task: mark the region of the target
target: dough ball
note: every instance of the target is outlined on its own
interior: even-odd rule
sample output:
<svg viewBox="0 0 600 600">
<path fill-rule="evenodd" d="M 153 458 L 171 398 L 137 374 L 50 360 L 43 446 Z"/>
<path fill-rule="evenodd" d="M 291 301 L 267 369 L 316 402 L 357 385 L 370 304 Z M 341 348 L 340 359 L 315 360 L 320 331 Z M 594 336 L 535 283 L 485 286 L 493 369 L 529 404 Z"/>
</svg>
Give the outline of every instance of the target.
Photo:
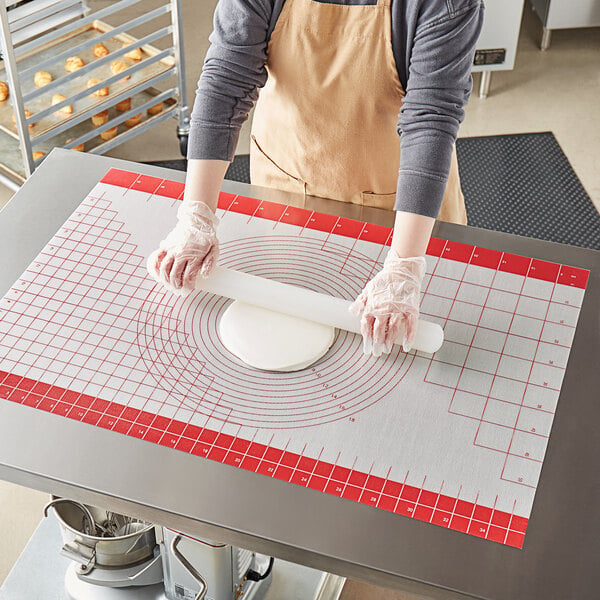
<svg viewBox="0 0 600 600">
<path fill-rule="evenodd" d="M 33 160 L 36 161 L 42 158 L 47 153 L 40 151 L 34 151 L 32 154 Z"/>
<path fill-rule="evenodd" d="M 26 118 L 28 118 L 33 115 L 32 114 L 28 109 L 24 109 L 24 113 Z M 12 122 L 15 126 L 16 124 L 16 116 L 13 112 L 12 117 Z M 27 128 L 31 131 L 34 127 L 35 123 L 30 123 Z"/>
<path fill-rule="evenodd" d="M 79 69 L 85 65 L 85 63 L 81 57 L 77 56 L 72 56 L 66 59 L 65 66 L 65 70 L 70 73 L 75 71 Z"/>
<path fill-rule="evenodd" d="M 142 114 L 138 112 L 138 114 L 131 117 L 125 121 L 125 125 L 129 127 L 132 127 L 139 124 L 141 122 L 142 118 Z"/>
<path fill-rule="evenodd" d="M 134 48 L 125 54 L 125 57 L 137 62 L 138 61 L 142 60 L 143 56 L 143 54 L 140 48 Z M 123 42 L 123 47 L 127 47 L 131 45 L 133 43 L 131 42 L 125 42 L 124 44 Z"/>
<path fill-rule="evenodd" d="M 79 152 L 83 152 L 84 150 L 84 143 L 82 143 L 78 145 L 71 148 L 71 150 L 73 150 Z M 75 139 L 73 138 L 68 138 L 65 143 L 67 144 L 73 141 Z"/>
<path fill-rule="evenodd" d="M 98 43 L 93 46 L 93 50 L 94 56 L 100 58 L 105 56 L 109 54 L 109 51 L 103 43 Z"/>
<path fill-rule="evenodd" d="M 219 336 L 225 348 L 248 365 L 259 370 L 283 372 L 298 371 L 308 367 L 327 353 L 335 338 L 335 328 L 240 302 L 234 300 L 222 315 L 218 326 Z"/>
<path fill-rule="evenodd" d="M 131 109 L 131 98 L 126 98 L 115 105 L 116 110 L 119 112 L 126 112 Z"/>
<path fill-rule="evenodd" d="M 109 87 L 102 87 L 92 93 L 93 96 L 98 97 L 103 97 L 109 95 Z M 101 80 L 96 78 L 90 78 L 87 83 L 87 89 L 101 82 Z"/>
<path fill-rule="evenodd" d="M 109 140 L 115 137 L 117 133 L 117 126 L 116 126 L 100 133 L 100 136 L 102 140 Z"/>
<path fill-rule="evenodd" d="M 151 116 L 151 115 L 155 115 L 160 113 L 163 109 L 163 104 L 164 103 L 160 102 L 159 103 L 147 109 L 147 114 Z"/>
<path fill-rule="evenodd" d="M 109 117 L 109 115 L 108 110 L 105 110 L 92 116 L 91 119 L 94 126 L 99 126 L 104 124 L 108 121 Z"/>
<path fill-rule="evenodd" d="M 113 74 L 117 74 L 122 72 L 128 68 L 128 67 L 127 63 L 121 60 L 116 60 L 111 63 L 110 69 Z M 129 75 L 124 78 L 125 79 L 129 79 Z"/>
<path fill-rule="evenodd" d="M 49 72 L 45 71 L 37 71 L 34 76 L 34 81 L 35 85 L 39 88 L 49 84 L 52 80 L 52 76 Z"/>
<path fill-rule="evenodd" d="M 2 102 L 8 99 L 9 95 L 9 88 L 6 82 L 2 81 L 0 81 L 0 102 Z"/>
<path fill-rule="evenodd" d="M 67 99 L 63 94 L 55 94 L 52 96 L 51 105 L 55 105 Z M 73 107 L 70 103 L 61 108 L 57 112 L 64 114 L 73 114 Z"/>
</svg>

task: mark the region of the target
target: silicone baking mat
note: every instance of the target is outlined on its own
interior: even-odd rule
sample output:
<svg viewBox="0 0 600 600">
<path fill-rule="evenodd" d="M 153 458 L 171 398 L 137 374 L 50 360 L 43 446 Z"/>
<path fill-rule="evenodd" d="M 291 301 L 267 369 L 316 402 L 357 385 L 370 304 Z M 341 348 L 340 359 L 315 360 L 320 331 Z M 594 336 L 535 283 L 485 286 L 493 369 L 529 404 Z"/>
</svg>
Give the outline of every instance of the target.
<svg viewBox="0 0 600 600">
<path fill-rule="evenodd" d="M 360 337 L 340 330 L 330 351 L 312 367 L 290 374 L 260 372 L 245 366 L 225 349 L 219 340 L 218 321 L 230 300 L 198 291 L 185 299 L 171 295 L 146 275 L 146 258 L 174 224 L 183 184 L 112 169 L 96 186 L 0 302 L 0 398 L 231 465 L 454 530 L 521 548 L 588 276 L 585 270 L 435 238 L 429 245 L 421 309 L 423 318 L 438 322 L 445 330 L 445 345 L 433 356 L 395 349 L 389 356 L 377 359 L 362 355 Z M 389 228 L 223 193 L 219 205 L 222 265 L 352 300 L 381 266 L 392 234 Z"/>
</svg>

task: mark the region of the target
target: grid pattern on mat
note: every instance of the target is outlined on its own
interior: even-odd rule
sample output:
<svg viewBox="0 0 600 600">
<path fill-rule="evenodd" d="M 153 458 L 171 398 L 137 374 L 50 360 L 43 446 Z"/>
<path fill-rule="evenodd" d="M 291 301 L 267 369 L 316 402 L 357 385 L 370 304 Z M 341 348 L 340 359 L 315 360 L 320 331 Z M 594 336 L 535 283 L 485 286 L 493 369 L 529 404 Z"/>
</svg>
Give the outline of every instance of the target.
<svg viewBox="0 0 600 600">
<path fill-rule="evenodd" d="M 145 277 L 145 258 L 111 203 L 110 193 L 126 196 L 128 191 L 154 198 L 182 199 L 183 184 L 112 169 L 103 179 L 103 193 L 91 193 L 0 303 L 0 397 L 87 423 L 476 536 L 522 548 L 529 512 L 522 506 L 496 507 L 497 499 L 480 501 L 479 491 L 463 495 L 463 487 L 425 475 L 418 483 L 408 469 L 404 478 L 378 464 L 369 469 L 311 451 L 307 443 L 298 448 L 278 442 L 276 428 L 327 426 L 336 421 L 350 427 L 401 383 L 409 371 L 422 366 L 423 381 L 448 396 L 447 414 L 473 426 L 472 447 L 501 456 L 500 480 L 534 495 L 588 274 L 584 270 L 433 238 L 428 248 L 428 273 L 423 292 L 422 315 L 443 325 L 447 342 L 434 357 L 401 354 L 378 364 L 356 362 L 359 379 L 381 383 L 369 401 L 335 385 L 340 362 L 311 369 L 305 379 L 286 381 L 287 395 L 297 403 L 284 413 L 265 403 L 261 417 L 275 433 L 248 432 L 243 421 L 257 405 L 248 404 L 245 396 L 222 390 L 205 363 L 184 351 L 190 339 L 183 325 L 199 314 L 215 326 L 224 304 L 200 300 L 191 313 L 182 303 L 169 307 L 155 324 L 148 317 L 168 305 L 166 296 Z M 329 291 L 351 297 L 372 275 L 392 234 L 388 228 L 222 193 L 220 209 L 257 220 L 322 235 L 301 240 L 310 264 L 320 252 L 327 252 L 333 270 L 348 276 L 346 287 Z M 348 360 L 359 354 L 355 336 L 339 334 L 332 353 Z M 373 261 L 353 259 L 363 241 L 378 249 Z M 267 377 L 250 382 L 257 389 L 273 387 L 275 380 Z M 303 389 L 308 397 L 323 400 L 307 412 Z M 256 248 L 264 248 L 265 238 L 255 239 Z M 156 374 L 153 382 L 144 377 L 150 371 Z M 77 388 L 81 379 L 86 382 L 85 391 Z"/>
</svg>

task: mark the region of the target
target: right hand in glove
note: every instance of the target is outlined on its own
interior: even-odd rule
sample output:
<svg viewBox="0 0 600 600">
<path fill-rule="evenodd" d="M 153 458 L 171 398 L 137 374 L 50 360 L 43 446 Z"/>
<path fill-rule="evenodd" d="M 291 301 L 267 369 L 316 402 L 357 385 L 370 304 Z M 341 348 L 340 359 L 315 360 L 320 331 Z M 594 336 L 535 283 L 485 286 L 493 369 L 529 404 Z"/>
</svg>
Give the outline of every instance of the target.
<svg viewBox="0 0 600 600">
<path fill-rule="evenodd" d="M 419 313 L 420 289 L 426 269 L 426 262 L 423 256 L 406 258 L 399 255 L 391 248 L 384 262 L 384 268 L 368 283 L 350 308 L 351 313 L 361 317 L 361 330 L 363 337 L 363 350 L 365 354 L 372 354 L 377 357 L 383 353 L 387 354 L 391 352 L 393 344 L 401 342 L 405 352 L 409 352 L 415 339 Z"/>
<path fill-rule="evenodd" d="M 148 271 L 153 278 L 175 294 L 186 296 L 194 290 L 197 276 L 208 277 L 217 262 L 219 251 L 219 244 L 216 231 L 219 220 L 204 202 L 194 202 L 184 201 L 180 206 L 177 213 L 178 221 L 175 227 L 160 244 L 158 249 L 150 255 L 147 265 Z"/>
</svg>

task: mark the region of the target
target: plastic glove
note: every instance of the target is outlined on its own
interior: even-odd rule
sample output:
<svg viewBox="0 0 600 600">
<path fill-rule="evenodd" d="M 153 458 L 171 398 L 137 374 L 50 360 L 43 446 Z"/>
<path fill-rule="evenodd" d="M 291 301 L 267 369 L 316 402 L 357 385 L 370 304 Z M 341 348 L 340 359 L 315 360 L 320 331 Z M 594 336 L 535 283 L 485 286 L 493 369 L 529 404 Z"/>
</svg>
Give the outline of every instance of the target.
<svg viewBox="0 0 600 600">
<path fill-rule="evenodd" d="M 384 353 L 388 354 L 395 342 L 401 342 L 405 352 L 410 351 L 415 337 L 419 313 L 420 291 L 421 285 L 426 269 L 425 257 L 400 258 L 391 248 L 384 262 L 384 267 L 366 286 L 349 309 L 356 316 L 361 316 L 361 330 L 363 338 L 363 350 L 365 354 L 372 354 L 377 357 Z"/>
<path fill-rule="evenodd" d="M 219 246 L 216 230 L 219 220 L 207 205 L 202 202 L 189 202 L 185 201 L 180 206 L 177 213 L 178 221 L 175 227 L 160 244 L 158 249 L 150 255 L 147 265 L 149 274 L 157 281 L 163 284 L 173 293 L 185 296 L 192 292 L 197 275 L 207 278 L 217 262 L 219 251 Z"/>
</svg>

